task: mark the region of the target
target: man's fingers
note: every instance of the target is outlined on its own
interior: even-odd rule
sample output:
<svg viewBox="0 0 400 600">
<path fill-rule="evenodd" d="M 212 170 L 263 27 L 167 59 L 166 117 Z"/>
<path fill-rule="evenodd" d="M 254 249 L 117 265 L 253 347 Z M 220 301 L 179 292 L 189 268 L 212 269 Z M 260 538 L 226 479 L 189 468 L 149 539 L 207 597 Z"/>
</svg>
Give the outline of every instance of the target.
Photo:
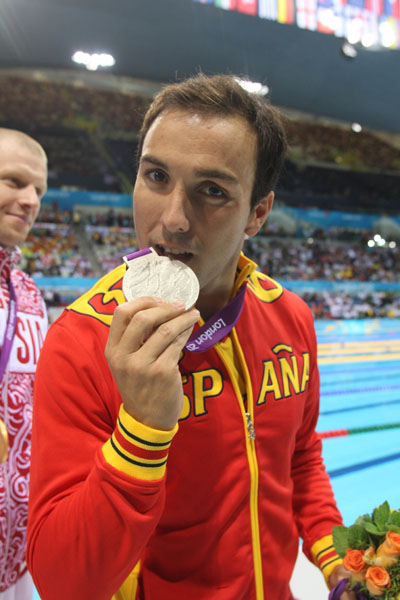
<svg viewBox="0 0 400 600">
<path fill-rule="evenodd" d="M 121 304 L 116 309 L 114 313 L 108 339 L 107 346 L 112 347 L 119 343 L 127 328 L 130 324 L 134 315 L 141 311 L 159 306 L 161 303 L 158 299 L 150 297 L 142 297 L 135 300 Z"/>
<path fill-rule="evenodd" d="M 200 315 L 197 310 L 192 310 L 179 315 L 168 321 L 163 323 L 158 327 L 154 331 L 139 352 L 142 354 L 145 353 L 150 363 L 156 360 L 161 356 L 170 358 L 174 357 L 174 362 L 177 363 L 180 352 L 190 335 L 194 325 L 198 320 Z"/>
<path fill-rule="evenodd" d="M 187 342 L 193 330 L 194 325 L 197 320 L 190 326 L 179 334 L 175 338 L 171 343 L 165 350 L 162 357 L 169 361 L 173 364 L 177 364 L 179 360 L 180 354 L 183 348 Z"/>
<path fill-rule="evenodd" d="M 340 596 L 340 600 L 356 600 L 356 596 L 354 592 L 350 591 L 346 591 Z"/>
<path fill-rule="evenodd" d="M 182 302 L 167 303 L 158 299 L 146 298 L 140 303 L 136 300 L 122 305 L 122 310 L 116 310 L 110 330 L 108 345 L 109 349 L 118 345 L 120 349 L 129 354 L 138 350 L 157 328 L 168 322 L 185 311 L 185 307 Z"/>
</svg>

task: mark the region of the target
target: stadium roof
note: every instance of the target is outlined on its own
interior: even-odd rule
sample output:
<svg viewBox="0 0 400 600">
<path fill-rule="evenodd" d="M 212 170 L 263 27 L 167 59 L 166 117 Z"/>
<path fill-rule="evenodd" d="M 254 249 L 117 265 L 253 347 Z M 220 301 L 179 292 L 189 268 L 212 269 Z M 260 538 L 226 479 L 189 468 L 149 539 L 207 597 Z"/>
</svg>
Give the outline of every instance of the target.
<svg viewBox="0 0 400 600">
<path fill-rule="evenodd" d="M 351 123 L 357 122 L 370 129 L 400 133 L 400 50 L 370 51 L 360 47 L 356 59 L 345 58 L 341 51 L 343 40 L 330 35 L 302 30 L 298 28 L 186 0 L 0 0 L 0 69 L 20 67 L 83 70 L 71 61 L 72 54 L 79 49 L 91 52 L 102 51 L 112 54 L 117 62 L 109 73 L 159 82 L 167 82 L 195 73 L 201 69 L 204 73 L 231 72 L 268 84 L 272 102 L 277 105 Z"/>
</svg>

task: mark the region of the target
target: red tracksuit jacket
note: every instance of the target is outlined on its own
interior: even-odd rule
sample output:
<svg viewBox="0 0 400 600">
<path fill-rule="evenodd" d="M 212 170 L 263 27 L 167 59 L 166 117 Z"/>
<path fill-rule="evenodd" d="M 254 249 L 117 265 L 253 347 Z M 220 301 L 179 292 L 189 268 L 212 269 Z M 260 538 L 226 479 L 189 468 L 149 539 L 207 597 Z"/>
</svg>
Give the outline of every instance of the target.
<svg viewBox="0 0 400 600">
<path fill-rule="evenodd" d="M 27 561 L 42 600 L 201 600 L 290 600 L 289 583 L 301 535 L 305 553 L 329 574 L 339 561 L 331 546 L 331 527 L 342 523 L 321 458 L 321 443 L 314 429 L 318 418 L 319 386 L 314 328 L 311 313 L 301 299 L 254 269 L 256 265 L 242 256 L 238 265 L 237 290 L 245 279 L 248 283 L 241 317 L 228 337 L 206 352 L 196 354 L 185 351 L 180 362 L 185 401 L 179 424 L 173 431 L 157 431 L 137 422 L 123 409 L 119 394 L 103 355 L 114 307 L 124 301 L 120 283 L 126 266 L 118 267 L 81 298 L 73 303 L 49 330 L 39 362 L 35 398 Z"/>
</svg>

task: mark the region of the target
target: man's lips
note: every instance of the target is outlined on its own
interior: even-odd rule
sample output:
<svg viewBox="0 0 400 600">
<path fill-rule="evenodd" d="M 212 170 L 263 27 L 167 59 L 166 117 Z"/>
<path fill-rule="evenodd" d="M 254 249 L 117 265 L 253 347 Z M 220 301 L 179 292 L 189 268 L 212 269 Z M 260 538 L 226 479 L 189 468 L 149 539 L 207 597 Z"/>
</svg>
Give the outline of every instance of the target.
<svg viewBox="0 0 400 600">
<path fill-rule="evenodd" d="M 177 248 L 175 247 L 162 244 L 154 244 L 154 248 L 160 256 L 166 256 L 170 258 L 180 260 L 184 260 L 182 261 L 188 260 L 193 257 L 193 253 L 185 250 L 181 248 Z"/>
<path fill-rule="evenodd" d="M 8 216 L 10 216 L 27 225 L 29 225 L 30 222 L 29 218 L 26 214 L 8 213 Z"/>
</svg>

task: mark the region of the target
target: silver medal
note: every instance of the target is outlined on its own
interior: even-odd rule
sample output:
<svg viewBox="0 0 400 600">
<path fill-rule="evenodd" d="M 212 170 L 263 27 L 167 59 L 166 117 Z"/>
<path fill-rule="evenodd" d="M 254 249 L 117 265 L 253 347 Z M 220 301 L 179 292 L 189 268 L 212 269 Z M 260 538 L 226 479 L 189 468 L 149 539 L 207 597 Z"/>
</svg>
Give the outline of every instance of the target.
<svg viewBox="0 0 400 600">
<path fill-rule="evenodd" d="M 124 257 L 127 267 L 123 280 L 122 287 L 125 298 L 129 301 L 144 296 L 162 297 L 167 303 L 177 300 L 183 301 L 187 310 L 194 306 L 199 294 L 199 282 L 195 274 L 190 267 L 179 261 L 158 255 L 152 247 L 151 252 L 130 260 Z"/>
</svg>

